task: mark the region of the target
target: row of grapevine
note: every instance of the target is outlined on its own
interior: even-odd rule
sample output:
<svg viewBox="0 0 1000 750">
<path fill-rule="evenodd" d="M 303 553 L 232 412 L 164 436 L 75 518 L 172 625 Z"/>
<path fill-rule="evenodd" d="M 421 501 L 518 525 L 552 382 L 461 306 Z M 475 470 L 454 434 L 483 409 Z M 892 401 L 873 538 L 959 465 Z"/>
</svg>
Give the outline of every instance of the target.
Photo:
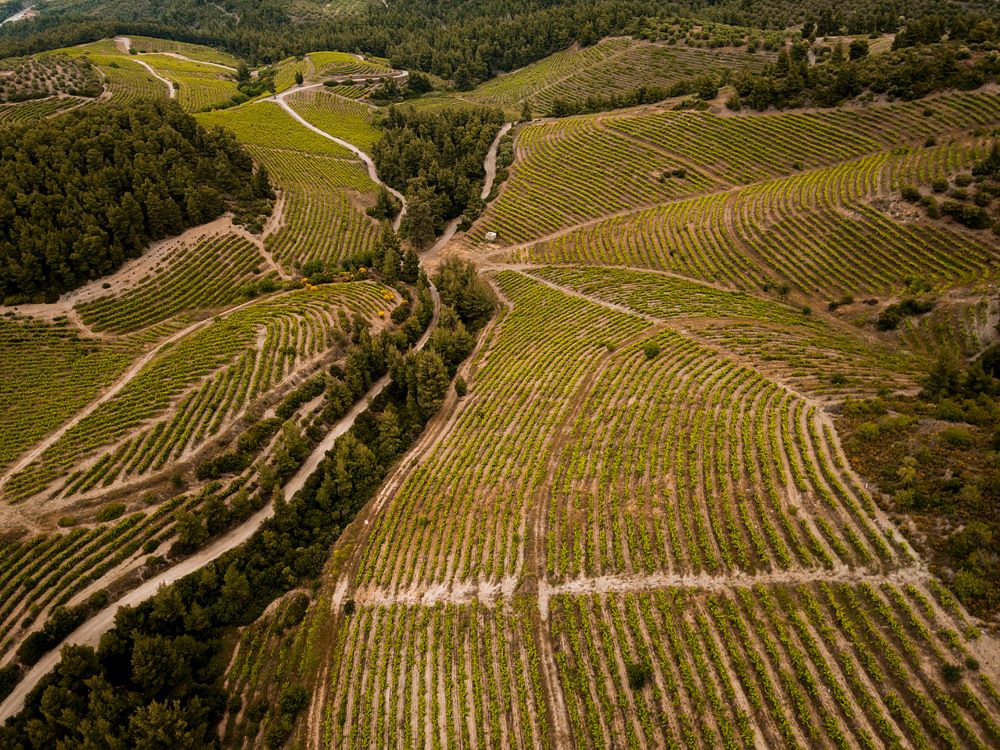
<svg viewBox="0 0 1000 750">
<path fill-rule="evenodd" d="M 664 589 L 646 593 L 612 593 L 582 597 L 560 595 L 553 603 L 551 633 L 575 747 L 696 748 L 988 748 L 1000 741 L 995 687 L 969 653 L 977 644 L 965 640 L 922 585 L 819 584 L 722 589 Z M 945 667 L 958 664 L 958 681 L 945 680 Z"/>
<path fill-rule="evenodd" d="M 139 350 L 134 341 L 107 341 L 82 338 L 74 327 L 65 319 L 49 322 L 8 314 L 0 318 L 0 401 L 0 467 L 8 466 L 23 451 L 82 407 L 124 370 Z"/>
<path fill-rule="evenodd" d="M 522 275 L 504 271 L 496 280 L 515 307 L 509 312 L 453 428 L 394 494 L 374 524 L 359 570 L 359 585 L 383 586 L 396 590 L 416 589 L 433 583 L 498 582 L 519 574 L 524 554 L 525 527 L 533 496 L 545 472 L 552 433 L 569 410 L 576 391 L 596 362 L 607 355 L 607 347 L 618 345 L 647 326 L 639 317 L 609 312 L 594 304 L 570 297 Z"/>
<path fill-rule="evenodd" d="M 547 573 L 552 580 L 613 574 L 651 574 L 663 570 L 680 573 L 877 565 L 892 568 L 908 560 L 874 525 L 869 514 L 870 498 L 858 496 L 817 437 L 816 415 L 808 412 L 804 401 L 755 372 L 670 330 L 618 352 L 599 373 L 571 428 L 572 437 L 558 454 L 548 502 Z"/>
<path fill-rule="evenodd" d="M 151 279 L 121 294 L 109 294 L 76 306 L 84 323 L 93 330 L 123 333 L 144 328 L 184 312 L 222 307 L 239 301 L 242 296 L 241 284 L 260 275 L 264 260 L 254 244 L 240 236 L 231 235 L 211 236 L 189 245 L 183 243 L 172 250 L 164 268 L 158 268 Z"/>
<path fill-rule="evenodd" d="M 497 231 L 505 242 L 517 243 L 551 233 L 561 228 L 640 205 L 663 202 L 718 187 L 718 183 L 695 169 L 687 169 L 683 177 L 662 178 L 663 173 L 682 168 L 682 163 L 654 147 L 641 144 L 622 134 L 604 127 L 597 118 L 578 117 L 529 125 L 521 130 L 516 142 L 519 159 L 505 188 L 472 230 L 472 236 L 480 240 L 486 231 Z"/>
<path fill-rule="evenodd" d="M 369 283 L 337 285 L 270 298 L 210 322 L 161 351 L 118 393 L 64 433 L 40 457 L 12 477 L 4 489 L 9 500 L 20 501 L 49 487 L 56 479 L 55 493 L 75 494 L 162 468 L 166 461 L 190 452 L 242 415 L 251 404 L 288 380 L 291 375 L 314 366 L 335 344 L 335 331 L 345 326 L 337 314 L 338 308 L 373 319 L 386 305 L 379 285 Z"/>
</svg>

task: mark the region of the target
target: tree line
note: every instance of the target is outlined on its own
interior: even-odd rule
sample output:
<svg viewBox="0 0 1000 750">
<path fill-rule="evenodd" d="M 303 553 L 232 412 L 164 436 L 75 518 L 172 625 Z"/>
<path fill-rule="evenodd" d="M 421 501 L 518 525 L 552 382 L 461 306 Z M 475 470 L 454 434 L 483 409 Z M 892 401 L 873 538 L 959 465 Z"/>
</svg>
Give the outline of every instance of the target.
<svg viewBox="0 0 1000 750">
<path fill-rule="evenodd" d="M 234 136 L 220 129 L 206 130 L 173 102 L 145 102 L 84 108 L 61 118 L 0 130 L 0 298 L 7 304 L 36 300 L 54 301 L 59 294 L 117 269 L 125 260 L 139 256 L 150 241 L 178 234 L 186 228 L 212 220 L 230 208 L 254 215 L 270 212 L 269 198 L 273 197 L 266 170 L 254 170 L 253 161 Z"/>
<path fill-rule="evenodd" d="M 167 2 L 110 0 L 98 4 L 85 0 L 59 8 L 61 13 L 6 26 L 0 32 L 0 58 L 21 55 L 122 34 L 151 35 L 222 47 L 256 65 L 276 62 L 289 56 L 324 49 L 362 52 L 389 58 L 394 67 L 425 71 L 453 81 L 459 89 L 468 89 L 502 71 L 510 71 L 578 43 L 587 45 L 606 35 L 642 33 L 657 18 L 680 16 L 763 29 L 781 29 L 804 22 L 816 34 L 890 32 L 899 30 L 907 22 L 933 14 L 953 18 L 969 13 L 965 3 L 924 0 L 897 0 L 887 3 L 870 0 L 813 0 L 804 3 L 787 0 L 651 0 L 561 0 L 513 0 L 500 4 L 484 0 L 416 0 L 407 3 L 373 4 L 358 12 L 330 18 L 317 13 L 305 19 L 292 15 L 282 0 L 227 0 L 227 13 L 220 13 L 217 6 L 190 0 L 171 0 Z M 997 7 L 982 6 L 996 17 Z"/>
</svg>

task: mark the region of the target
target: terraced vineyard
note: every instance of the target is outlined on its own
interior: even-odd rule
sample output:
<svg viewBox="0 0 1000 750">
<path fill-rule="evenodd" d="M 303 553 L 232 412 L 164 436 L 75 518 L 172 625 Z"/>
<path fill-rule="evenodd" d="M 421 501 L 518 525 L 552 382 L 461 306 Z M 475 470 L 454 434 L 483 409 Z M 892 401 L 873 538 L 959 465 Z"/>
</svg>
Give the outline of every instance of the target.
<svg viewBox="0 0 1000 750">
<path fill-rule="evenodd" d="M 376 240 L 378 229 L 376 222 L 365 215 L 362 209 L 373 204 L 376 190 L 361 161 L 345 148 L 302 126 L 272 102 L 265 102 L 198 116 L 206 125 L 221 125 L 234 131 L 249 147 L 255 158 L 265 165 L 285 199 L 284 218 L 276 232 L 267 238 L 267 247 L 279 264 L 289 271 L 299 269 L 311 260 L 333 262 L 371 247 Z M 351 103 L 323 92 L 308 91 L 294 96 L 290 102 L 312 122 L 333 135 L 361 145 L 373 137 L 374 130 L 361 117 L 363 105 Z M 318 102 L 311 106 L 303 102 Z"/>
<path fill-rule="evenodd" d="M 237 93 L 236 84 L 232 77 L 233 71 L 205 63 L 173 57 L 166 54 L 143 54 L 138 59 L 152 67 L 160 75 L 178 85 L 178 101 L 187 111 L 200 111 L 228 101 Z"/>
<path fill-rule="evenodd" d="M 480 238 L 485 231 L 498 231 L 504 242 L 520 242 L 555 232 L 561 228 L 640 205 L 656 203 L 720 187 L 717 181 L 694 169 L 686 170 L 684 178 L 661 179 L 661 173 L 684 168 L 680 161 L 604 127 L 600 118 L 580 117 L 526 126 L 519 135 L 517 145 L 519 161 L 516 171 L 517 179 L 510 182 L 479 223 L 482 232 L 473 231 L 471 236 Z"/>
<path fill-rule="evenodd" d="M 788 306 L 656 274 L 552 267 L 494 276 L 510 305 L 470 372 L 470 393 L 384 489 L 299 626 L 284 633 L 273 619 L 245 631 L 227 679 L 244 700 L 267 700 L 273 684 L 293 679 L 313 686 L 312 723 L 299 729 L 318 744 L 533 747 L 991 747 L 997 741 L 997 673 L 989 663 L 992 645 L 918 561 L 847 464 L 830 420 L 811 398 L 773 379 L 729 338 L 705 333 L 704 324 L 769 326 L 763 339 L 786 337 L 790 347 L 804 352 L 803 337 L 848 346 L 857 335 Z M 905 388 L 914 363 L 886 352 L 881 371 Z M 229 736 L 237 746 L 252 747 L 258 728 L 230 716 Z M 960 678 L 944 677 L 957 664 Z"/>
<path fill-rule="evenodd" d="M 368 152 L 378 137 L 378 132 L 371 124 L 372 113 L 368 106 L 348 99 L 341 95 L 339 88 L 333 93 L 320 89 L 312 89 L 291 96 L 288 100 L 292 107 L 310 123 L 335 136 L 355 145 Z"/>
<path fill-rule="evenodd" d="M 92 331 L 126 333 L 153 325 L 181 313 L 227 306 L 243 298 L 244 283 L 262 276 L 264 259 L 252 242 L 237 236 L 222 236 L 210 238 L 178 248 L 164 268 L 146 284 L 120 295 L 107 295 L 77 306 L 81 319 Z"/>
<path fill-rule="evenodd" d="M 553 233 L 539 242 L 524 242 L 508 255 L 522 261 L 626 265 L 666 270 L 751 291 L 767 284 L 789 283 L 811 297 L 834 299 L 846 293 L 885 293 L 905 283 L 906 279 L 922 276 L 939 279 L 941 283 L 974 282 L 989 275 L 998 251 L 989 241 L 940 226 L 898 221 L 870 204 L 891 191 L 893 185 L 917 183 L 931 175 L 970 167 L 984 152 L 978 138 L 965 143 L 866 156 L 791 176 L 762 181 L 742 188 L 626 211 L 607 219 L 578 221 L 579 227 Z M 513 242 L 529 234 L 540 218 L 530 215 L 530 223 L 518 219 L 499 234 Z M 502 197 L 480 225 L 481 230 L 503 226 Z M 503 195 L 516 195 L 519 190 L 512 184 Z"/>
<path fill-rule="evenodd" d="M 134 354 L 134 349 L 128 342 L 112 343 L 83 338 L 65 318 L 50 324 L 30 318 L 9 314 L 0 318 L 0 360 L 4 374 L 0 388 L 0 410 L 4 415 L 4 439 L 0 445 L 0 468 L 5 468 L 27 447 L 53 429 L 93 398 L 100 389 L 109 384 L 123 371 Z"/>
<path fill-rule="evenodd" d="M 384 61 L 373 59 L 364 58 L 358 55 L 342 52 L 333 51 L 311 52 L 307 57 L 314 67 L 316 77 L 358 76 L 356 77 L 368 76 L 375 78 L 393 73 L 393 69 Z"/>
<path fill-rule="evenodd" d="M 208 440 L 240 418 L 253 403 L 288 384 L 293 375 L 301 379 L 322 362 L 336 342 L 335 331 L 345 329 L 338 308 L 372 319 L 387 305 L 377 284 L 362 284 L 291 293 L 276 299 L 234 309 L 228 314 L 174 337 L 129 380 L 120 391 L 63 432 L 39 457 L 10 477 L 3 488 L 8 501 L 17 503 L 42 492 L 49 498 L 76 495 L 158 471 L 194 453 Z"/>
<path fill-rule="evenodd" d="M 239 60 L 229 53 L 202 45 L 186 43 L 168 39 L 138 36 L 130 37 L 131 47 L 141 54 L 148 53 L 173 53 L 194 60 L 234 69 L 238 66 Z"/>
<path fill-rule="evenodd" d="M 770 55 L 733 50 L 710 50 L 660 45 L 623 38 L 604 40 L 590 47 L 576 48 L 550 56 L 539 62 L 484 83 L 460 98 L 491 106 L 499 106 L 511 111 L 511 117 L 519 113 L 523 101 L 527 101 L 534 112 L 549 114 L 556 98 L 577 104 L 593 96 L 605 96 L 627 92 L 642 86 L 669 89 L 671 85 L 709 74 L 716 74 L 728 69 L 762 69 L 770 60 Z"/>
</svg>

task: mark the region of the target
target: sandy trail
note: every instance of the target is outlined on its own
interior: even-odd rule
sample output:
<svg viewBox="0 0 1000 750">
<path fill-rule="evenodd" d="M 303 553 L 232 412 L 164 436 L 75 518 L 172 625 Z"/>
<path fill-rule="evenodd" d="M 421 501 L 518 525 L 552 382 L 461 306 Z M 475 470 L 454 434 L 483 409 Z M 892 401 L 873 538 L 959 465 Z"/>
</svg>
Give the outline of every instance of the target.
<svg viewBox="0 0 1000 750">
<path fill-rule="evenodd" d="M 405 198 L 401 193 L 383 182 L 379 176 L 373 160 L 368 154 L 353 144 L 330 134 L 318 127 L 310 123 L 295 111 L 286 101 L 287 96 L 298 92 L 323 86 L 325 84 L 310 84 L 310 85 L 294 87 L 263 101 L 272 101 L 276 103 L 298 122 L 313 132 L 338 144 L 354 153 L 366 166 L 370 179 L 377 184 L 384 187 L 401 202 L 401 209 L 393 222 L 393 228 L 398 230 L 402 219 L 406 212 L 407 206 Z"/>
<path fill-rule="evenodd" d="M 167 87 L 170 100 L 171 99 L 176 99 L 177 95 L 177 92 L 172 81 L 159 74 L 151 65 L 141 60 L 134 60 L 136 63 L 144 68 L 155 78 L 163 82 Z"/>
</svg>

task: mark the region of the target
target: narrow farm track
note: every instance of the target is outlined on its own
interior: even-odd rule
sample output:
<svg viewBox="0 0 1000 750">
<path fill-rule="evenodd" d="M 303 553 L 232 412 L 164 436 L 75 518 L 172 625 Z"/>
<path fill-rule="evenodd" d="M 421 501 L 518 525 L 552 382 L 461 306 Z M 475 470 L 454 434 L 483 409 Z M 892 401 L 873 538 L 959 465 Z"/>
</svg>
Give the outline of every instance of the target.
<svg viewBox="0 0 1000 750">
<path fill-rule="evenodd" d="M 334 136 L 309 122 L 291 107 L 286 100 L 287 96 L 303 91 L 320 87 L 325 84 L 311 84 L 303 86 L 297 86 L 275 95 L 269 99 L 262 101 L 277 103 L 285 112 L 302 125 L 317 134 L 353 152 L 365 165 L 371 180 L 377 184 L 385 187 L 401 204 L 401 209 L 393 222 L 393 228 L 397 230 L 407 209 L 407 204 L 404 195 L 388 185 L 381 180 L 373 160 L 369 154 L 350 142 Z"/>
<path fill-rule="evenodd" d="M 135 60 L 136 63 L 146 69 L 152 76 L 165 84 L 168 90 L 169 99 L 177 99 L 177 90 L 174 86 L 172 81 L 158 73 L 155 68 L 145 61 L 139 60 Z"/>
</svg>

